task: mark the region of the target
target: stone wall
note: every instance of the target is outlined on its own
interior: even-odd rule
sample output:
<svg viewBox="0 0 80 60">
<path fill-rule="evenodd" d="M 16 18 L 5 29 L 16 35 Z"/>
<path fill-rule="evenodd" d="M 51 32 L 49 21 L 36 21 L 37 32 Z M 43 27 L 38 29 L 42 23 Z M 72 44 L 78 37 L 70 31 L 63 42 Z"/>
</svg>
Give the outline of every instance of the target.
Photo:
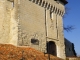
<svg viewBox="0 0 80 60">
<path fill-rule="evenodd" d="M 66 53 L 66 57 L 72 57 L 76 56 L 76 53 L 74 48 L 74 44 L 69 41 L 70 40 L 65 39 L 65 46 L 66 50 L 65 48 Z"/>
<path fill-rule="evenodd" d="M 52 0 L 48 1 L 40 0 L 26 0 L 28 1 L 22 0 L 17 1 L 19 2 L 18 10 L 19 16 L 18 15 L 19 19 L 19 40 L 18 45 L 21 45 L 30 46 L 34 48 L 43 52 L 46 52 L 47 47 L 46 44 L 47 42 L 51 41 L 55 42 L 57 49 L 56 48 L 57 52 L 57 56 L 63 58 L 65 57 L 65 48 L 64 41 L 63 30 L 63 26 L 62 17 L 65 12 L 64 11 L 64 5 L 60 3 L 58 3 L 55 1 L 54 0 L 52 4 Z M 46 11 L 45 9 L 46 7 Z"/>
<path fill-rule="evenodd" d="M 12 6 L 11 2 L 10 2 L 6 0 L 0 0 L 0 43 L 9 43 L 10 39 L 9 38 L 10 29 L 10 25 L 11 13 Z"/>
<path fill-rule="evenodd" d="M 20 2 L 19 9 L 19 13 L 20 11 L 19 16 L 20 14 L 19 18 L 20 22 L 19 20 L 20 24 L 20 29 L 21 27 L 20 33 L 21 31 L 21 36 L 19 36 L 20 40 L 19 38 L 19 45 L 27 45 L 35 48 L 42 51 L 44 48 L 46 44 L 45 45 L 46 40 L 45 35 L 45 12 L 44 14 L 45 10 L 45 9 L 38 5 L 37 5 L 34 3 L 28 0 L 27 1 L 23 0 L 21 0 Z M 37 40 L 38 42 L 38 44 L 33 44 L 37 42 L 31 43 L 31 40 Z M 24 5 L 24 9 L 23 7 Z"/>
<path fill-rule="evenodd" d="M 1 4 L 0 7 L 0 14 L 1 12 L 0 19 L 1 17 L 0 22 L 1 20 L 0 25 L 1 23 L 0 28 L 1 28 L 0 33 L 0 43 L 9 43 L 15 45 L 22 46 L 26 45 L 24 46 L 30 46 L 34 48 L 43 52 L 47 52 L 47 42 L 51 42 L 50 41 L 55 43 L 57 52 L 57 57 L 64 58 L 65 58 L 65 49 L 64 40 L 63 29 L 63 25 L 62 18 L 65 12 L 65 9 L 63 3 L 57 1 L 49 0 L 1 0 L 0 3 Z"/>
<path fill-rule="evenodd" d="M 18 17 L 17 10 L 18 12 L 17 7 L 18 9 L 17 4 L 17 0 L 14 0 L 14 3 L 13 0 L 1 0 L 0 3 L 0 15 L 1 13 L 0 18 L 0 29 L 1 27 L 0 32 L 0 43 L 4 43 L 4 44 L 8 43 L 12 44 L 17 45 L 18 37 Z"/>
</svg>

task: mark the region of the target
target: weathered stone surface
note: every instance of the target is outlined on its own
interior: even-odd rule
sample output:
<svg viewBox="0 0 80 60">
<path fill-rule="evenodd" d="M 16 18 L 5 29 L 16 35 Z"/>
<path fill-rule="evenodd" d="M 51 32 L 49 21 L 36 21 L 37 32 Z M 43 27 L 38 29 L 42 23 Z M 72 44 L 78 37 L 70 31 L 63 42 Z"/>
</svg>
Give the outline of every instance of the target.
<svg viewBox="0 0 80 60">
<path fill-rule="evenodd" d="M 63 29 L 63 25 L 62 16 L 63 16 L 65 12 L 65 8 L 63 3 L 61 2 L 59 2 L 51 0 L 44 0 L 46 1 L 42 0 L 1 0 L 0 3 L 0 43 L 4 43 L 4 44 L 8 43 L 18 46 L 30 46 L 34 48 L 43 52 L 47 53 L 47 52 L 52 54 L 53 55 L 54 55 L 54 51 L 56 51 L 56 56 L 64 59 L 66 57 L 65 54 L 65 47 L 64 40 Z M 50 47 L 51 52 L 49 52 L 48 47 Z M 56 49 L 51 49 L 54 48 Z"/>
</svg>

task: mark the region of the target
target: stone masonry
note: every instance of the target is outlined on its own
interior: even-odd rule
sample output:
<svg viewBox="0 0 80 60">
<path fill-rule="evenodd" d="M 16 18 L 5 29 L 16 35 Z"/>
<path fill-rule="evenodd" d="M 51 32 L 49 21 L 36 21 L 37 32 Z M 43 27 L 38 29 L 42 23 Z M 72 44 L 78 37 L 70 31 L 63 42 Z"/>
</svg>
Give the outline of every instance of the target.
<svg viewBox="0 0 80 60">
<path fill-rule="evenodd" d="M 56 56 L 64 59 L 66 57 L 65 54 L 65 47 L 64 40 L 63 27 L 63 23 L 62 18 L 65 12 L 65 7 L 64 5 L 68 2 L 65 0 L 0 0 L 0 43 L 3 44 L 12 44 L 18 46 L 30 46 L 36 49 L 41 51 L 42 52 L 49 53 Z"/>
</svg>

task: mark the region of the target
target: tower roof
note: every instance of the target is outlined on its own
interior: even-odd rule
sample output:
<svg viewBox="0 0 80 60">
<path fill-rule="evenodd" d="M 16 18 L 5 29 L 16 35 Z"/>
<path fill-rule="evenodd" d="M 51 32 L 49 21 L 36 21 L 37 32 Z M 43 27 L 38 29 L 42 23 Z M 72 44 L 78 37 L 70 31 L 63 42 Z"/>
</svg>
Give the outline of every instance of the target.
<svg viewBox="0 0 80 60">
<path fill-rule="evenodd" d="M 61 1 L 65 4 L 64 5 L 68 3 L 66 0 L 59 0 Z"/>
</svg>

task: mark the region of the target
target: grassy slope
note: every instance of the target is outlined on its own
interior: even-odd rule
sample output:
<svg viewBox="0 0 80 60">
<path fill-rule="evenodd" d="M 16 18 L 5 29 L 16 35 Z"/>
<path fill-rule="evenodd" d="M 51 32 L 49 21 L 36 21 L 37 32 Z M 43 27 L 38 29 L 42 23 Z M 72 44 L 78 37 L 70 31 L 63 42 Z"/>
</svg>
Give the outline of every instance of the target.
<svg viewBox="0 0 80 60">
<path fill-rule="evenodd" d="M 22 59 L 27 60 L 47 60 L 48 59 L 48 55 L 46 53 L 45 57 L 44 54 L 41 52 L 34 49 L 30 47 L 17 47 L 10 44 L 0 44 L 0 60 L 24 60 Z M 51 60 L 63 60 L 61 59 L 51 55 L 50 59 L 51 57 Z"/>
</svg>

